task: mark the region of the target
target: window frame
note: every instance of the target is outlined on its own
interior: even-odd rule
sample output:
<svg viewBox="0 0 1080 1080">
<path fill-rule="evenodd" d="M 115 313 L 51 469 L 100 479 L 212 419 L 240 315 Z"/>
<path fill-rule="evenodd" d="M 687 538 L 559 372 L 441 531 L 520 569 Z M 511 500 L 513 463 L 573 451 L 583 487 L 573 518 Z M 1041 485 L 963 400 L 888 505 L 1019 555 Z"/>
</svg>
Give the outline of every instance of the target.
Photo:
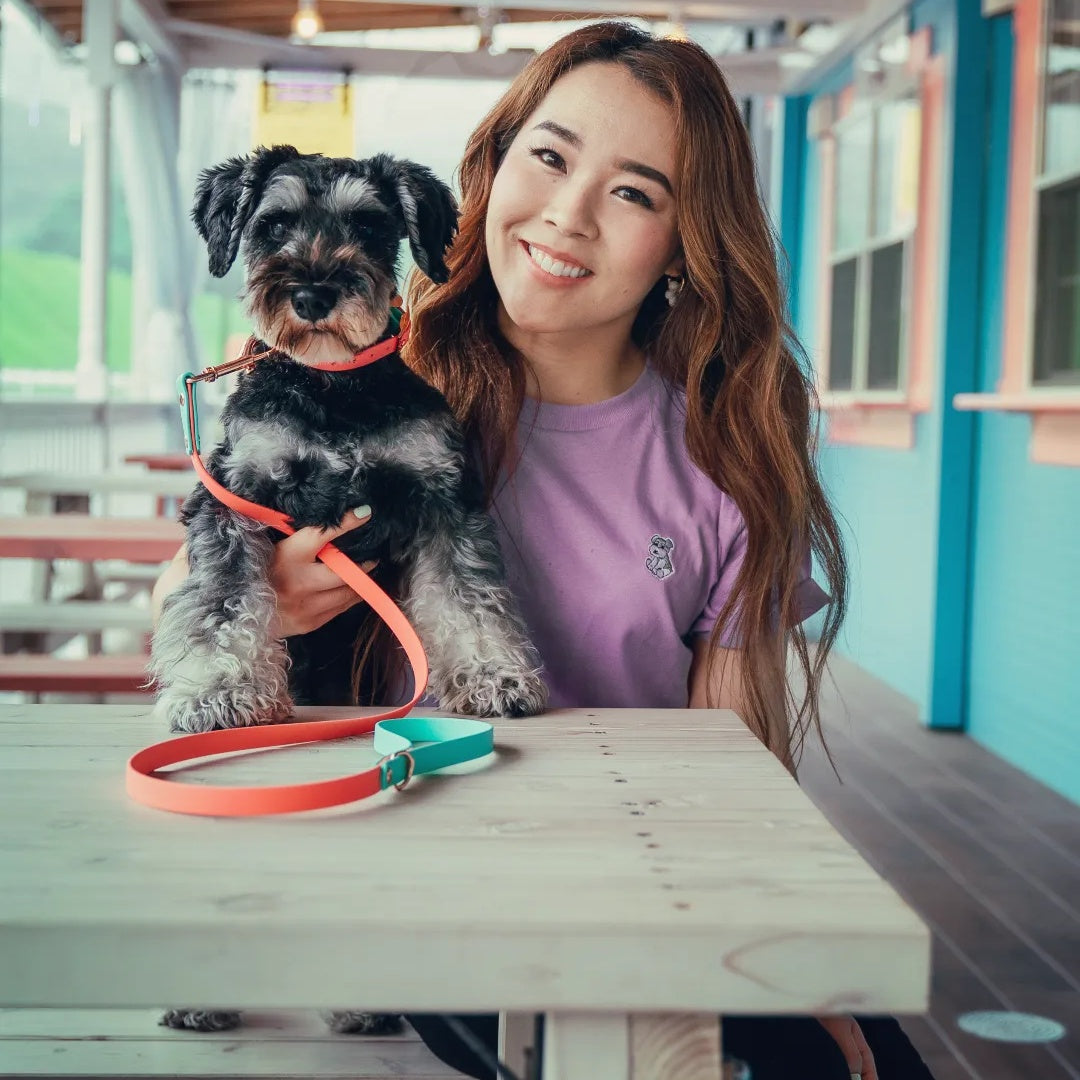
<svg viewBox="0 0 1080 1080">
<path fill-rule="evenodd" d="M 1029 414 L 1032 423 L 1028 459 L 1037 464 L 1080 466 L 1080 381 L 1035 381 L 1037 246 L 1040 193 L 1078 174 L 1070 170 L 1046 176 L 1042 173 L 1046 114 L 1046 62 L 1049 26 L 1050 0 L 1017 0 L 1013 14 L 1014 41 L 1013 96 L 1010 130 L 1009 192 L 1007 205 L 1006 248 L 1013 255 L 1006 261 L 1000 374 L 996 391 L 956 394 L 952 406 L 961 411 L 994 411 Z"/>
<path fill-rule="evenodd" d="M 820 386 L 821 394 L 837 404 L 846 398 L 866 403 L 903 403 L 908 396 L 911 302 L 915 239 L 918 226 L 918 207 L 911 223 L 905 228 L 882 235 L 871 234 L 878 192 L 878 161 L 879 117 L 883 106 L 910 99 L 919 106 L 921 131 L 922 109 L 917 78 L 911 78 L 899 89 L 860 106 L 855 105 L 831 125 L 825 137 L 836 141 L 845 131 L 871 117 L 870 166 L 868 180 L 869 193 L 864 238 L 858 246 L 840 249 L 835 248 L 835 227 L 828 238 L 826 261 L 831 285 L 836 267 L 854 258 L 856 262 L 855 302 L 853 335 L 852 386 L 835 390 L 829 387 L 830 355 L 822 354 Z M 874 253 L 898 243 L 902 244 L 902 272 L 903 288 L 900 305 L 901 317 L 897 388 L 873 389 L 867 386 L 869 366 L 873 275 L 871 269 Z M 831 193 L 833 205 L 828 223 L 834 227 L 839 189 L 834 182 Z M 832 312 L 831 303 L 827 312 L 831 328 Z M 922 169 L 920 141 L 919 177 Z"/>
<path fill-rule="evenodd" d="M 827 390 L 831 307 L 831 254 L 835 192 L 836 144 L 831 131 L 853 108 L 854 84 L 835 94 L 818 96 L 811 104 L 807 135 L 816 146 L 820 168 L 819 198 L 821 234 L 816 253 L 820 283 L 817 300 L 816 363 L 819 403 L 827 419 L 827 443 L 869 446 L 903 450 L 915 447 L 915 416 L 931 410 L 941 341 L 939 281 L 944 281 L 946 243 L 940 233 L 945 223 L 946 94 L 951 77 L 946 56 L 933 52 L 933 29 L 925 26 L 907 36 L 908 54 L 903 78 L 889 89 L 897 91 L 880 97 L 882 101 L 913 96 L 921 105 L 917 210 L 905 253 L 906 337 L 900 358 L 904 381 L 899 390 L 831 391 Z"/>
</svg>

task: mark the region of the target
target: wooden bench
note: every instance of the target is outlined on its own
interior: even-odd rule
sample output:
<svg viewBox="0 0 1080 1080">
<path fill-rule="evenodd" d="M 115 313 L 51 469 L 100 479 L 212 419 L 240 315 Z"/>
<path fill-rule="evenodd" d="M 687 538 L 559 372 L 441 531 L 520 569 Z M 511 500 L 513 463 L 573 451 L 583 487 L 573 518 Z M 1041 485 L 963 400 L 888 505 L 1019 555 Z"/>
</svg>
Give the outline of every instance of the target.
<svg viewBox="0 0 1080 1080">
<path fill-rule="evenodd" d="M 245 1012 L 243 1028 L 221 1033 L 180 1032 L 157 1026 L 161 1010 L 0 1009 L 0 1077 L 113 1078 L 125 1080 L 172 1077 L 289 1078 L 348 1078 L 352 1080 L 450 1080 L 462 1076 L 433 1056 L 411 1028 L 396 1036 L 333 1035 L 314 1011 Z"/>
<path fill-rule="evenodd" d="M 0 633 L 10 632 L 39 631 L 72 634 L 114 629 L 148 633 L 151 629 L 151 613 L 149 609 L 131 604 L 101 601 L 46 601 L 16 604 L 0 604 Z"/>
<path fill-rule="evenodd" d="M 66 659 L 48 655 L 20 654 L 0 656 L 0 691 L 13 691 L 47 693 L 146 693 L 147 670 L 147 656 L 143 654 L 121 654 L 92 656 L 84 659 Z"/>
</svg>

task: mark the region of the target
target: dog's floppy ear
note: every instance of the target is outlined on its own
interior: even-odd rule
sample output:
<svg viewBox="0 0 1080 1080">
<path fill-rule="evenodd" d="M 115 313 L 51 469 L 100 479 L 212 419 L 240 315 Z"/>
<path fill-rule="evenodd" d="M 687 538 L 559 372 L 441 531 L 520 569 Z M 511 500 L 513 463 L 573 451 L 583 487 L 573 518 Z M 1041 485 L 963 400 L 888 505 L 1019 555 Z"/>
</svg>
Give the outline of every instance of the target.
<svg viewBox="0 0 1080 1080">
<path fill-rule="evenodd" d="M 235 261 L 242 233 L 260 199 L 267 180 L 277 166 L 300 155 L 293 146 L 277 145 L 271 148 L 259 147 L 250 155 L 234 157 L 201 173 L 197 185 L 191 216 L 200 235 L 208 246 L 210 271 L 216 277 L 223 277 Z"/>
<path fill-rule="evenodd" d="M 372 176 L 387 195 L 391 192 L 403 219 L 412 255 L 420 269 L 433 281 L 440 283 L 447 281 L 449 273 L 444 261 L 444 255 L 457 230 L 458 207 L 451 189 L 429 169 L 414 162 L 381 154 L 367 162 Z"/>
</svg>

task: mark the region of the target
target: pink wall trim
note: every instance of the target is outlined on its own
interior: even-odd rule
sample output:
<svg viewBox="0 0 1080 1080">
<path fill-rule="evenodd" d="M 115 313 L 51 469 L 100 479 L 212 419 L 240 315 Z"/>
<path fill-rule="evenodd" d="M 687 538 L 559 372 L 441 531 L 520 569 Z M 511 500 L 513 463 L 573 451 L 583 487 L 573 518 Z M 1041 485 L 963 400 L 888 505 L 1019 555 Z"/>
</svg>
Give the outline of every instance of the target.
<svg viewBox="0 0 1080 1080">
<path fill-rule="evenodd" d="M 831 325 L 831 274 L 828 257 L 832 247 L 834 231 L 834 220 L 836 156 L 836 140 L 830 133 L 819 139 L 821 208 L 818 264 L 819 268 L 817 354 L 818 385 L 823 388 L 828 386 Z"/>
<path fill-rule="evenodd" d="M 828 419 L 828 444 L 872 446 L 894 449 L 911 450 L 914 446 L 915 415 L 906 409 L 863 409 L 855 408 L 830 411 Z"/>
<path fill-rule="evenodd" d="M 1015 41 L 1013 103 L 1010 138 L 1012 150 L 1010 162 L 1007 222 L 1005 303 L 1001 373 L 997 389 L 1002 393 L 1014 393 L 1026 389 L 1030 328 L 1031 296 L 1034 286 L 1034 182 L 1037 170 L 1038 124 L 1040 110 L 1041 50 L 1044 0 L 1018 0 L 1013 15 Z"/>
<path fill-rule="evenodd" d="M 909 397 L 912 408 L 922 411 L 930 408 L 936 374 L 939 334 L 939 269 L 942 252 L 941 222 L 943 194 L 943 129 L 947 70 L 945 58 L 938 55 L 924 66 L 921 89 L 922 111 L 920 185 L 913 265 L 913 310 L 908 353 Z"/>
<path fill-rule="evenodd" d="M 1032 427 L 1029 454 L 1030 460 L 1035 463 L 1074 466 L 1080 466 L 1080 411 L 1071 413 L 1059 412 L 1043 412 L 1032 415 Z"/>
</svg>

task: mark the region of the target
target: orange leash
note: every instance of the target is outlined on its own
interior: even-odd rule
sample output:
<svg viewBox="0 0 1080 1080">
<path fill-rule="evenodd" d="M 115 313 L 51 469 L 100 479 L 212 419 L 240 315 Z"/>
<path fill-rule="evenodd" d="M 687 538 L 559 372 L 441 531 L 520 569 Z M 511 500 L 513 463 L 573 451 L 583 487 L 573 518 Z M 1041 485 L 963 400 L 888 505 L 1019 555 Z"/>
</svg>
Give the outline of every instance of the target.
<svg viewBox="0 0 1080 1080">
<path fill-rule="evenodd" d="M 353 561 L 330 542 L 316 555 L 378 613 L 403 647 L 413 670 L 415 690 L 408 703 L 373 716 L 298 723 L 272 724 L 180 736 L 142 749 L 127 764 L 126 785 L 130 797 L 148 806 L 181 813 L 221 816 L 263 815 L 324 808 L 364 798 L 392 786 L 402 788 L 414 774 L 416 754 L 400 748 L 373 768 L 343 777 L 309 783 L 261 787 L 212 787 L 179 783 L 154 773 L 160 769 L 214 755 L 367 734 L 382 722 L 407 715 L 421 697 L 428 681 L 428 661 L 418 636 L 394 601 Z M 195 375 L 187 372 L 179 381 L 186 439 L 195 471 L 209 492 L 230 508 L 289 535 L 296 532 L 284 514 L 236 496 L 208 474 L 200 455 L 194 384 L 255 363 L 269 354 L 247 354 L 231 362 Z M 473 738 L 471 757 L 491 750 L 490 726 L 471 721 L 426 721 L 435 741 L 464 743 Z M 352 363 L 333 368 L 338 371 L 362 365 L 396 350 L 408 329 L 403 324 L 401 333 L 358 354 Z M 463 725 L 459 730 L 472 734 L 456 735 L 448 725 Z"/>
</svg>

